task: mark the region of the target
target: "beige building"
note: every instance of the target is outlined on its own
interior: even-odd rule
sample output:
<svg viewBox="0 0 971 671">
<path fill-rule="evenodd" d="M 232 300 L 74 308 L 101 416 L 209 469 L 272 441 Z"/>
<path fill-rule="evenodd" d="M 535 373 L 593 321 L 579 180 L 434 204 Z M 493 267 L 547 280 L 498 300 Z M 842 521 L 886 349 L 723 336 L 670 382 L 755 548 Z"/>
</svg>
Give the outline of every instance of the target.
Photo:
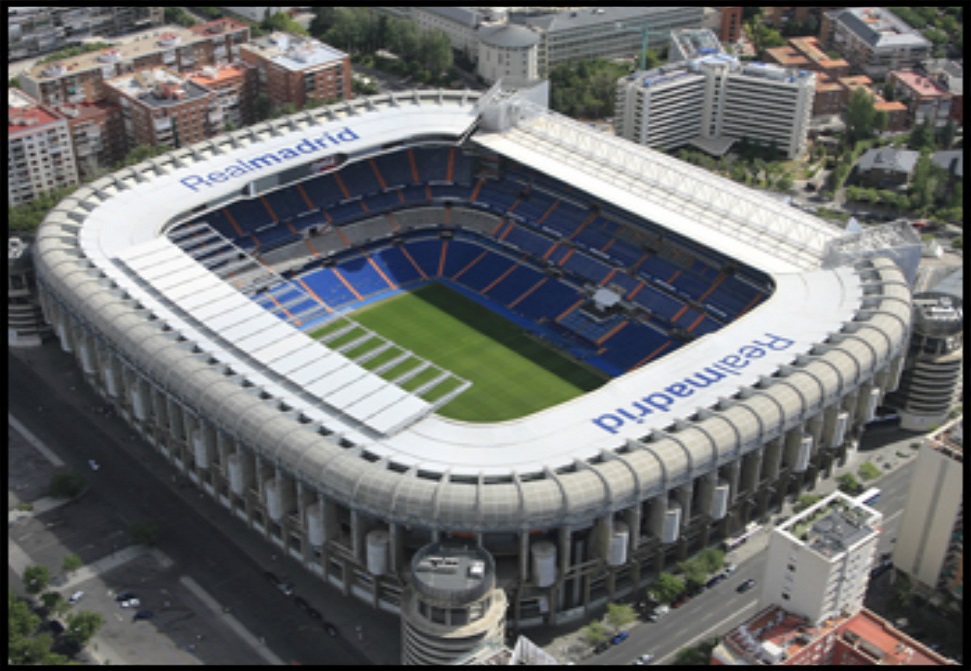
<svg viewBox="0 0 971 671">
<path fill-rule="evenodd" d="M 255 68 L 258 74 L 259 88 L 276 105 L 292 104 L 299 109 L 312 100 L 343 100 L 352 97 L 350 59 L 347 54 L 311 38 L 305 38 L 278 32 L 249 43 L 241 49 L 242 61 Z"/>
<path fill-rule="evenodd" d="M 769 553 L 761 596 L 761 606 L 776 604 L 816 625 L 830 618 L 858 612 L 862 607 L 882 522 L 882 514 L 837 491 L 786 522 L 773 531 L 769 544 Z"/>
<path fill-rule="evenodd" d="M 540 38 L 538 34 L 526 27 L 512 24 L 481 27 L 478 32 L 478 61 L 477 72 L 487 83 L 493 83 L 501 79 L 509 83 L 523 83 L 537 80 L 539 76 L 538 67 L 538 54 L 537 45 Z"/>
<path fill-rule="evenodd" d="M 960 599 L 963 592 L 963 483 L 964 479 L 963 456 L 963 418 L 958 418 L 924 440 L 918 454 L 910 489 L 899 528 L 892 558 L 895 568 L 908 574 L 926 590 L 942 589 Z"/>
<path fill-rule="evenodd" d="M 695 142 L 726 151 L 730 141 L 744 138 L 767 145 L 773 144 L 789 158 L 799 156 L 805 149 L 815 90 L 815 72 L 788 70 L 775 65 L 757 63 L 744 65 L 733 56 L 723 53 L 716 53 L 629 75 L 618 82 L 615 110 L 615 132 L 623 138 L 658 149 L 669 149 Z"/>
</svg>

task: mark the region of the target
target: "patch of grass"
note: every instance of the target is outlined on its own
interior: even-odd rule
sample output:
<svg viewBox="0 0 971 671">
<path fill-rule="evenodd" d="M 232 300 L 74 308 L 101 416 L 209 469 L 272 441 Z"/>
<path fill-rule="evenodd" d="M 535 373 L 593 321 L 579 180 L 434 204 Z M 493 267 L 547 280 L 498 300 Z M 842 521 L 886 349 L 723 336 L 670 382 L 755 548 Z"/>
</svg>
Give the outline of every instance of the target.
<svg viewBox="0 0 971 671">
<path fill-rule="evenodd" d="M 599 376 L 546 345 L 529 336 L 520 328 L 494 312 L 442 284 L 432 283 L 366 307 L 352 315 L 354 320 L 395 343 L 472 382 L 472 386 L 438 410 L 441 415 L 458 420 L 485 422 L 509 420 L 527 415 L 591 391 L 605 383 L 605 377 Z M 428 374 L 422 372 L 402 385 L 412 390 L 428 380 Z M 404 368 L 405 363 L 381 374 L 386 379 L 391 379 Z M 435 389 L 434 397 L 439 398 L 448 391 Z"/>
</svg>

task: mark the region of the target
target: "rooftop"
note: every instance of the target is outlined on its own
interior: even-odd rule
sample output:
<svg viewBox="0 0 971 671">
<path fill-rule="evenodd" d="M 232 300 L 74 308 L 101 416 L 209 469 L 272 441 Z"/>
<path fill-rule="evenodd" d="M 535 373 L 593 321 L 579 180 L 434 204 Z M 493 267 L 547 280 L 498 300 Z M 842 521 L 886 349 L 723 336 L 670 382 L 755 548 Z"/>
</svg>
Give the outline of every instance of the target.
<svg viewBox="0 0 971 671">
<path fill-rule="evenodd" d="M 494 582 L 494 565 L 490 555 L 483 549 L 473 545 L 447 545 L 443 543 L 433 543 L 422 548 L 416 553 L 412 561 L 412 581 L 417 590 L 426 596 L 442 601 L 449 601 L 457 603 L 472 601 L 488 591 Z"/>
<path fill-rule="evenodd" d="M 894 70 L 891 74 L 905 86 L 916 94 L 922 97 L 937 97 L 949 95 L 949 91 L 925 74 L 908 69 L 906 70 Z"/>
<path fill-rule="evenodd" d="M 106 81 L 107 85 L 149 107 L 168 107 L 212 94 L 191 80 L 168 68 L 162 67 L 155 67 L 120 76 Z"/>
<path fill-rule="evenodd" d="M 853 499 L 840 492 L 836 492 L 786 522 L 778 528 L 799 540 L 811 549 L 825 557 L 832 557 L 842 554 L 864 539 L 879 531 L 878 525 L 882 517 L 880 513 L 858 503 Z"/>
<path fill-rule="evenodd" d="M 19 89 L 11 87 L 8 91 L 8 133 L 15 133 L 54 122 L 61 121 L 62 118 Z"/>
<path fill-rule="evenodd" d="M 188 75 L 187 79 L 202 86 L 209 87 L 217 87 L 228 82 L 235 80 L 244 75 L 251 67 L 241 61 L 236 63 L 226 64 L 221 64 L 217 66 L 206 66 L 199 70 Z"/>
<path fill-rule="evenodd" d="M 267 59 L 292 71 L 301 71 L 342 60 L 347 57 L 345 53 L 315 39 L 294 36 L 283 32 L 276 32 L 270 35 L 255 40 L 243 46 Z"/>
<path fill-rule="evenodd" d="M 931 43 L 917 31 L 888 10 L 874 7 L 853 8 L 837 11 L 839 21 L 874 48 L 889 47 L 908 48 L 923 47 L 930 47 Z"/>
<path fill-rule="evenodd" d="M 712 655 L 720 661 L 753 664 L 843 664 L 938 665 L 954 663 L 893 627 L 890 623 L 865 608 L 852 616 L 842 616 L 824 621 L 820 626 L 813 626 L 802 617 L 791 613 L 776 605 L 770 605 L 735 629 L 727 633 Z M 818 653 L 821 640 L 836 635 L 831 650 L 820 660 L 810 656 Z"/>
</svg>

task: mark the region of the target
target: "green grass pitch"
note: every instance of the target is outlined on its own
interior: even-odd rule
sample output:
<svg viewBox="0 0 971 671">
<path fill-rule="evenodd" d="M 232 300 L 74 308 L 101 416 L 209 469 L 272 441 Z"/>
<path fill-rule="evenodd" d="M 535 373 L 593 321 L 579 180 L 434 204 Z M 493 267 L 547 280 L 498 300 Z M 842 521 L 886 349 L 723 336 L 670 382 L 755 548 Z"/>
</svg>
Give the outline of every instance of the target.
<svg viewBox="0 0 971 671">
<path fill-rule="evenodd" d="M 608 378 L 593 372 L 526 334 L 518 326 L 442 284 L 430 283 L 353 312 L 352 319 L 399 345 L 472 382 L 472 386 L 437 411 L 445 417 L 472 422 L 493 422 L 521 417 L 580 395 L 601 386 Z M 377 356 L 367 367 L 372 368 L 386 358 Z M 383 377 L 402 372 L 391 369 Z"/>
</svg>

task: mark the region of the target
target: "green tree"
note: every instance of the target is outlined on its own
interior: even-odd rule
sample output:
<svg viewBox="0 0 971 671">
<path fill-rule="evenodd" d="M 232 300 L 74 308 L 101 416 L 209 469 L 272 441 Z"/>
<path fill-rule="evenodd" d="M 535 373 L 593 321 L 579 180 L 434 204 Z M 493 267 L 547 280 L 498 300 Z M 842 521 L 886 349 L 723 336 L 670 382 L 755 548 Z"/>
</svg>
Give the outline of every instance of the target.
<svg viewBox="0 0 971 671">
<path fill-rule="evenodd" d="M 664 603 L 669 603 L 685 591 L 685 584 L 683 580 L 672 574 L 663 571 L 655 580 L 648 591 L 648 595 L 656 601 Z"/>
<path fill-rule="evenodd" d="M 59 592 L 53 591 L 42 593 L 41 598 L 42 603 L 49 613 L 58 614 L 65 612 L 69 607 L 66 600 L 64 598 Z"/>
<path fill-rule="evenodd" d="M 104 619 L 100 614 L 88 611 L 81 611 L 72 614 L 67 617 L 65 632 L 65 637 L 80 648 L 84 646 L 97 632 L 104 623 Z"/>
<path fill-rule="evenodd" d="M 87 489 L 87 482 L 81 474 L 69 471 L 57 471 L 51 478 L 48 490 L 49 497 L 60 498 L 75 499 Z"/>
<path fill-rule="evenodd" d="M 929 119 L 925 119 L 922 123 L 915 125 L 911 131 L 908 146 L 911 149 L 919 151 L 926 149 L 933 149 L 934 145 L 934 133 L 933 128 Z"/>
<path fill-rule="evenodd" d="M 846 120 L 847 142 L 851 143 L 872 137 L 874 131 L 876 127 L 873 95 L 865 88 L 861 86 L 854 89 L 850 95 L 845 114 Z"/>
<path fill-rule="evenodd" d="M 24 588 L 29 594 L 38 594 L 44 591 L 50 584 L 50 573 L 46 566 L 38 564 L 30 566 L 25 569 L 22 577 Z"/>
<path fill-rule="evenodd" d="M 860 465 L 857 472 L 860 477 L 865 480 L 870 480 L 878 478 L 881 474 L 880 469 L 871 462 L 867 461 Z"/>
<path fill-rule="evenodd" d="M 129 527 L 128 531 L 133 543 L 151 546 L 156 544 L 160 529 L 159 524 L 153 520 L 148 521 L 132 523 Z"/>
<path fill-rule="evenodd" d="M 11 639 L 15 637 L 25 637 L 30 635 L 36 630 L 42 620 L 31 611 L 29 604 L 25 601 L 16 597 L 11 589 L 8 586 L 8 633 Z"/>
<path fill-rule="evenodd" d="M 583 636 L 589 645 L 594 646 L 608 639 L 609 633 L 605 625 L 599 620 L 592 620 L 583 630 Z"/>
<path fill-rule="evenodd" d="M 615 630 L 619 630 L 628 624 L 636 620 L 636 613 L 633 607 L 628 604 L 609 603 L 607 607 L 607 621 Z"/>
<path fill-rule="evenodd" d="M 839 489 L 845 493 L 851 495 L 859 492 L 862 488 L 855 476 L 851 473 L 847 473 L 840 476 L 837 480 Z"/>
<path fill-rule="evenodd" d="M 941 149 L 946 150 L 951 148 L 957 135 L 957 125 L 953 118 L 949 118 L 944 126 L 940 131 L 938 145 Z"/>
<path fill-rule="evenodd" d="M 79 556 L 75 554 L 69 554 L 64 557 L 62 565 L 62 570 L 69 572 L 75 571 L 82 567 L 83 563 Z"/>
<path fill-rule="evenodd" d="M 813 505 L 821 499 L 820 495 L 804 494 L 799 496 L 793 507 L 793 513 L 798 513 Z"/>
<path fill-rule="evenodd" d="M 688 587 L 697 587 L 702 585 L 706 582 L 708 573 L 704 564 L 694 558 L 679 562 L 678 568 L 684 575 Z"/>
<path fill-rule="evenodd" d="M 707 573 L 714 573 L 720 570 L 724 567 L 725 553 L 722 549 L 714 547 L 709 547 L 700 551 L 697 556 L 698 561 L 703 565 Z"/>
</svg>

